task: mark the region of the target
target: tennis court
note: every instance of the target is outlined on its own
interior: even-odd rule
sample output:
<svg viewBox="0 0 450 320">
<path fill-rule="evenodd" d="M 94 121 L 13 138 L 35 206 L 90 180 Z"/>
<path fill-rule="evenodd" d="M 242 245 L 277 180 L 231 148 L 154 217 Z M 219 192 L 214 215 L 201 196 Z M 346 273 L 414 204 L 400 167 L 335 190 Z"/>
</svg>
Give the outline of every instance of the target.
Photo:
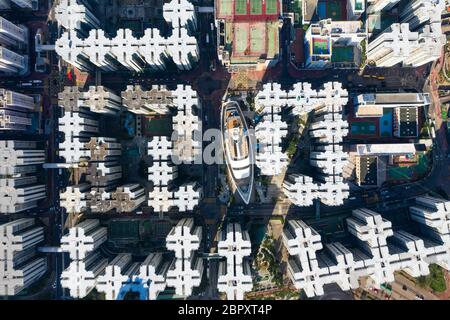
<svg viewBox="0 0 450 320">
<path fill-rule="evenodd" d="M 266 14 L 277 14 L 277 0 L 266 0 Z"/>
<path fill-rule="evenodd" d="M 247 51 L 247 46 L 249 34 L 249 29 L 247 25 L 248 24 L 241 24 L 237 23 L 235 24 L 234 33 L 234 42 L 235 50 L 234 50 L 236 54 L 242 54 Z"/>
<path fill-rule="evenodd" d="M 245 0 L 235 0 L 235 14 L 238 15 L 246 15 L 247 13 L 247 1 Z"/>
<path fill-rule="evenodd" d="M 259 53 L 264 51 L 265 47 L 264 48 L 265 42 L 264 38 L 265 32 L 265 28 L 259 24 L 258 25 L 254 25 L 250 27 L 250 43 L 251 53 Z"/>
<path fill-rule="evenodd" d="M 233 13 L 233 0 L 219 0 L 217 11 L 218 10 L 217 16 L 231 16 Z"/>
<path fill-rule="evenodd" d="M 339 47 L 333 46 L 332 57 L 332 62 L 352 62 L 354 61 L 353 48 L 352 46 L 344 47 Z"/>
<path fill-rule="evenodd" d="M 262 14 L 262 0 L 250 0 L 250 14 L 254 15 L 258 15 Z"/>
<path fill-rule="evenodd" d="M 351 126 L 351 131 L 353 135 L 375 135 L 376 133 L 376 127 L 374 123 L 372 122 L 353 122 Z"/>
</svg>

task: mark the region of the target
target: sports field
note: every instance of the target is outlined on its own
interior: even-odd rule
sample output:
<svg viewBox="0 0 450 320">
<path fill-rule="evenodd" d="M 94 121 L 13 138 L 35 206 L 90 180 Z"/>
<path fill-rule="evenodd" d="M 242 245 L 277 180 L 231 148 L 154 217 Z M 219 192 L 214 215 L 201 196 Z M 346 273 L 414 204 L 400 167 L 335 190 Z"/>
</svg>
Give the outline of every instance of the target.
<svg viewBox="0 0 450 320">
<path fill-rule="evenodd" d="M 254 25 L 250 27 L 250 43 L 251 53 L 260 53 L 264 51 L 265 47 L 265 41 L 264 37 L 265 33 L 265 28 L 263 28 L 259 25 Z"/>
<path fill-rule="evenodd" d="M 240 55 L 244 54 L 247 49 L 247 43 L 249 35 L 249 30 L 246 24 L 235 23 L 234 34 L 234 39 L 235 53 Z"/>
<path fill-rule="evenodd" d="M 352 62 L 354 59 L 353 51 L 353 47 L 352 46 L 346 47 L 337 47 L 333 46 L 332 55 L 332 62 Z"/>
<path fill-rule="evenodd" d="M 238 15 L 246 15 L 247 13 L 247 1 L 245 0 L 235 0 L 235 14 Z"/>
<path fill-rule="evenodd" d="M 262 14 L 262 0 L 250 0 L 250 13 L 253 15 L 258 15 Z"/>
<path fill-rule="evenodd" d="M 376 133 L 376 127 L 374 123 L 370 122 L 353 122 L 351 126 L 351 131 L 353 135 L 375 135 Z"/>
<path fill-rule="evenodd" d="M 218 16 L 231 16 L 233 13 L 233 0 L 219 0 L 218 7 Z"/>
<path fill-rule="evenodd" d="M 113 240 L 122 240 L 126 239 L 139 240 L 139 220 L 115 220 L 110 223 L 109 227 L 110 239 Z"/>
</svg>

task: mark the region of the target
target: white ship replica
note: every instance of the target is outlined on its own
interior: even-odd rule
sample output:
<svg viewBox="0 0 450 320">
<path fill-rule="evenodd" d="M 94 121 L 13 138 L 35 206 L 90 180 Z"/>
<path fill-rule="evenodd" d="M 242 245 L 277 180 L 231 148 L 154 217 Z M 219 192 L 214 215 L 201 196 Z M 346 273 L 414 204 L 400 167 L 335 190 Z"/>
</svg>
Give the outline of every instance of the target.
<svg viewBox="0 0 450 320">
<path fill-rule="evenodd" d="M 221 114 L 221 126 L 223 147 L 227 165 L 231 178 L 233 184 L 245 204 L 249 204 L 252 193 L 254 177 L 254 150 L 248 127 L 243 114 L 237 102 L 230 101 L 223 104 Z"/>
</svg>

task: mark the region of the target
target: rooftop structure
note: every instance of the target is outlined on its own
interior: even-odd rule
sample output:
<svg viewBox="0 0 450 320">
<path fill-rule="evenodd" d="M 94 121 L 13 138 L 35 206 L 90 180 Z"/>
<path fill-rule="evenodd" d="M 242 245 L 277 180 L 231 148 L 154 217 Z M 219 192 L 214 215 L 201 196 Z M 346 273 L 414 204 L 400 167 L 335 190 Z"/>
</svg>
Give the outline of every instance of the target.
<svg viewBox="0 0 450 320">
<path fill-rule="evenodd" d="M 335 21 L 328 19 L 311 24 L 306 32 L 305 38 L 306 64 L 307 68 L 323 68 L 327 67 L 344 68 L 356 68 L 360 66 L 362 59 L 362 48 L 360 44 L 366 37 L 366 32 L 361 21 Z"/>
<path fill-rule="evenodd" d="M 390 155 L 411 154 L 415 154 L 418 152 L 415 144 L 411 143 L 397 143 L 395 144 L 359 144 L 354 146 L 354 151 L 357 155 L 362 156 L 371 156 L 369 155 L 377 156 Z"/>
<path fill-rule="evenodd" d="M 308 297 L 323 294 L 323 285 L 330 283 L 337 283 L 342 290 L 356 289 L 359 285 L 358 278 L 365 276 L 370 276 L 376 286 L 394 281 L 394 272 L 402 270 L 413 277 L 424 276 L 429 274 L 428 264 L 437 263 L 445 268 L 449 268 L 450 248 L 448 237 L 448 203 L 442 200 L 425 197 L 416 200 L 420 207 L 417 211 L 411 209 L 412 218 L 429 232 L 414 235 L 404 231 L 393 231 L 391 223 L 383 218 L 377 213 L 367 209 L 358 209 L 353 211 L 353 216 L 347 219 L 348 230 L 356 240 L 356 247 L 346 247 L 338 242 L 323 245 L 319 234 L 303 222 L 298 220 L 290 220 L 282 236 L 284 245 L 291 256 L 288 263 L 288 274 L 298 290 L 303 289 Z M 428 203 L 430 210 L 422 208 L 423 203 Z"/>
<path fill-rule="evenodd" d="M 146 291 L 146 298 L 149 300 L 155 300 L 158 296 L 160 292 L 164 291 L 167 285 L 166 280 L 166 276 L 171 263 L 164 261 L 163 257 L 161 253 L 150 253 L 146 258 L 142 264 L 140 265 L 139 272 L 135 277 L 134 281 L 141 284 Z"/>
<path fill-rule="evenodd" d="M 403 108 L 396 108 L 394 114 L 394 135 L 398 137 L 417 137 L 419 133 L 418 122 L 418 111 L 417 107 L 407 107 Z"/>
<path fill-rule="evenodd" d="M 43 227 L 37 226 L 35 220 L 31 218 L 23 218 L 0 225 L 0 296 L 13 296 L 37 281 L 47 272 L 47 259 L 37 255 L 36 247 L 44 241 L 44 231 Z"/>
<path fill-rule="evenodd" d="M 90 190 L 90 186 L 87 182 L 80 185 L 68 186 L 65 191 L 60 193 L 60 206 L 65 209 L 67 213 L 71 214 L 76 213 L 81 213 L 87 209 L 87 194 Z"/>
<path fill-rule="evenodd" d="M 356 181 L 359 186 L 379 186 L 378 179 L 378 156 L 361 156 L 356 158 Z"/>
<path fill-rule="evenodd" d="M 189 34 L 187 26 L 196 26 L 196 20 L 194 6 L 187 0 L 174 0 L 163 5 L 163 16 L 173 27 L 172 36 L 165 38 L 161 36 L 158 29 L 146 29 L 142 37 L 136 38 L 130 29 L 118 29 L 115 38 L 108 38 L 103 29 L 91 29 L 87 38 L 80 38 L 76 30 L 81 22 L 85 22 L 92 27 L 96 27 L 96 21 L 88 11 L 82 8 L 82 4 L 69 8 L 74 8 L 74 14 L 69 18 L 67 9 L 57 16 L 60 24 L 69 27 L 56 42 L 56 52 L 67 62 L 82 70 L 92 70 L 97 67 L 104 71 L 112 71 L 117 70 L 119 66 L 133 71 L 140 72 L 147 68 L 157 71 L 166 69 L 166 60 L 172 60 L 180 70 L 190 70 L 199 57 L 197 40 Z M 77 18 L 82 19 L 78 23 Z"/>
<path fill-rule="evenodd" d="M 82 260 L 73 260 L 70 264 L 61 274 L 61 286 L 66 289 L 68 289 L 71 297 L 81 299 L 87 296 L 97 285 L 97 279 L 104 271 L 108 263 L 108 259 L 104 258 L 97 252 L 93 252 L 84 259 Z"/>
<path fill-rule="evenodd" d="M 430 98 L 428 94 L 420 93 L 378 93 L 374 94 L 363 94 L 359 95 L 354 99 L 355 113 L 356 117 L 382 117 L 384 109 L 389 108 L 394 108 L 398 109 L 415 107 L 416 108 L 426 106 L 430 104 Z"/>
</svg>

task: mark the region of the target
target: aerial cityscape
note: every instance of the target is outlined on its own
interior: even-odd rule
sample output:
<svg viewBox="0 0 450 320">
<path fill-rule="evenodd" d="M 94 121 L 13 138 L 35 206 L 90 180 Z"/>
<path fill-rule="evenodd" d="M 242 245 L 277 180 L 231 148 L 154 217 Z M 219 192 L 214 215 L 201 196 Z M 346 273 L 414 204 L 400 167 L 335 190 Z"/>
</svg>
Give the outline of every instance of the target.
<svg viewBox="0 0 450 320">
<path fill-rule="evenodd" d="M 277 300 L 450 300 L 450 63 L 450 0 L 0 0 L 0 300 L 169 300 L 184 301 Z"/>
</svg>

